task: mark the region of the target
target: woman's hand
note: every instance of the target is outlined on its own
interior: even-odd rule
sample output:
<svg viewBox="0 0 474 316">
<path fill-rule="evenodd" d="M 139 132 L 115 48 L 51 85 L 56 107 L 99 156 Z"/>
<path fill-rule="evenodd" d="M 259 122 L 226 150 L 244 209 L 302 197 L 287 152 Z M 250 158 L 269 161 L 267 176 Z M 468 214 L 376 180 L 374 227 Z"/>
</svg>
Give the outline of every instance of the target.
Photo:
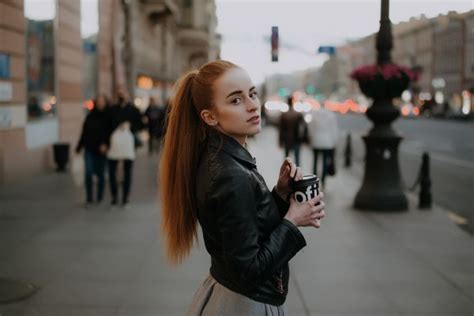
<svg viewBox="0 0 474 316">
<path fill-rule="evenodd" d="M 108 148 L 106 144 L 101 144 L 99 148 L 99 152 L 104 155 L 107 153 Z"/>
<path fill-rule="evenodd" d="M 279 174 L 279 178 L 276 187 L 276 191 L 281 198 L 286 201 L 288 196 L 291 192 L 290 183 L 292 181 L 296 181 L 300 180 L 303 176 L 301 168 L 296 166 L 296 164 L 290 159 L 292 158 L 287 157 L 281 166 Z"/>
<path fill-rule="evenodd" d="M 288 220 L 298 227 L 306 227 L 311 226 L 316 228 L 320 228 L 320 221 L 325 215 L 325 203 L 322 201 L 323 193 L 321 193 L 313 199 L 303 203 L 299 203 L 291 196 L 289 209 L 284 219 Z"/>
</svg>

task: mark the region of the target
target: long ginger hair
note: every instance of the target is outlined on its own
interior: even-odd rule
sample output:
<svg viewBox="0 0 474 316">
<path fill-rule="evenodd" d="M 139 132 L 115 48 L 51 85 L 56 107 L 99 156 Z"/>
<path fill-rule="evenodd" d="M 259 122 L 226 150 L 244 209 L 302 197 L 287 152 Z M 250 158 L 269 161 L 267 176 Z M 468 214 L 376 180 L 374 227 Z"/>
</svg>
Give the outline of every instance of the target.
<svg viewBox="0 0 474 316">
<path fill-rule="evenodd" d="M 171 100 L 166 133 L 164 140 L 162 156 L 160 166 L 160 194 L 162 203 L 161 208 L 162 214 L 161 231 L 166 243 L 166 251 L 169 261 L 175 264 L 180 263 L 189 255 L 194 243 L 198 239 L 197 232 L 197 201 L 195 191 L 199 153 L 206 136 L 206 129 L 210 128 L 201 119 L 200 114 L 203 109 L 210 109 L 213 105 L 213 85 L 225 72 L 237 66 L 227 61 L 217 60 L 204 65 L 198 70 L 191 71 L 181 77 L 174 86 L 174 92 Z"/>
</svg>

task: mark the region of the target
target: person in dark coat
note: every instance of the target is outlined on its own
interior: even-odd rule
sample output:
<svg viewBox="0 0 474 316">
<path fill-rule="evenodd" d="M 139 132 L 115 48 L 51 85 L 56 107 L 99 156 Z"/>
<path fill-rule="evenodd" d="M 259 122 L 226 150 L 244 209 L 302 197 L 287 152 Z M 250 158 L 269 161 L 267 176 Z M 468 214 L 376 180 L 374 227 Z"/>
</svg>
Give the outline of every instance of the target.
<svg viewBox="0 0 474 316">
<path fill-rule="evenodd" d="M 300 165 L 300 150 L 301 144 L 304 140 L 304 135 L 306 128 L 306 123 L 302 114 L 302 113 L 296 111 L 293 106 L 293 98 L 291 94 L 288 98 L 288 102 L 289 110 L 281 115 L 279 127 L 279 140 L 280 146 L 285 148 L 285 157 L 288 157 L 291 151 L 294 152 L 296 165 Z"/>
<path fill-rule="evenodd" d="M 145 127 L 142 120 L 142 116 L 138 108 L 129 101 L 128 93 L 124 90 L 120 89 L 117 92 L 118 99 L 116 104 L 110 107 L 109 114 L 110 123 L 109 140 L 113 137 L 114 132 L 126 124 L 130 130 L 134 138 L 135 148 L 142 146 L 137 134 L 137 133 Z M 133 173 L 133 159 L 123 159 L 123 174 L 124 178 L 122 184 L 122 195 L 121 200 L 122 206 L 126 206 L 128 203 L 131 186 L 131 181 Z M 109 180 L 112 199 L 111 203 L 113 207 L 118 204 L 117 168 L 119 160 L 114 158 L 108 158 Z"/>
<path fill-rule="evenodd" d="M 130 122 L 130 129 L 133 134 L 137 133 L 145 127 L 145 126 L 142 120 L 142 116 L 138 108 L 129 101 L 128 94 L 123 90 L 118 90 L 117 94 L 118 96 L 117 101 L 114 105 L 110 107 L 109 111 L 109 115 L 111 122 L 111 134 L 120 125 L 125 122 Z M 140 146 L 137 138 L 136 140 L 136 147 Z"/>
<path fill-rule="evenodd" d="M 156 103 L 154 98 L 150 97 L 149 105 L 147 109 L 144 114 L 145 119 L 147 126 L 149 135 L 148 146 L 149 153 L 152 154 L 154 150 L 154 145 L 156 141 L 160 141 L 163 134 L 166 110 L 165 107 L 159 107 Z"/>
<path fill-rule="evenodd" d="M 96 200 L 99 204 L 103 198 L 105 179 L 104 175 L 106 160 L 106 155 L 108 148 L 109 128 L 109 122 L 107 110 L 108 107 L 107 100 L 104 96 L 99 96 L 94 102 L 94 107 L 88 114 L 83 124 L 81 135 L 76 148 L 76 153 L 80 153 L 84 147 L 85 173 L 86 199 L 86 205 L 90 205 L 94 202 L 93 189 L 93 176 L 96 175 L 98 180 L 97 183 Z"/>
</svg>

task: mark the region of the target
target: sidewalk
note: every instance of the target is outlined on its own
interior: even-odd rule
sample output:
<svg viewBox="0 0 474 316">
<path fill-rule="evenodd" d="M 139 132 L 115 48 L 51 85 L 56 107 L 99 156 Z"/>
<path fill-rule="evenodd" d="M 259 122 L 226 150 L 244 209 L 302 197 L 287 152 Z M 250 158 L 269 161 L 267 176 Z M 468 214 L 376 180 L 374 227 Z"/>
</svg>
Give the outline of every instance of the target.
<svg viewBox="0 0 474 316">
<path fill-rule="evenodd" d="M 110 316 L 166 316 L 183 315 L 197 287 L 209 271 L 209 259 L 201 239 L 201 245 L 182 266 L 174 267 L 167 265 L 162 253 L 163 247 L 159 234 L 159 214 L 156 191 L 156 157 L 140 156 L 136 162 L 130 209 L 109 210 L 106 206 L 88 210 L 81 208 L 82 192 L 74 187 L 71 177 L 67 174 L 48 174 L 14 186 L 0 189 L 0 277 L 11 277 L 27 280 L 41 287 L 37 294 L 22 302 L 0 306 L 0 316 Z M 446 212 L 436 208 L 430 211 L 418 211 L 413 200 L 409 212 L 398 214 L 369 213 L 352 210 L 351 205 L 361 181 L 339 166 L 337 176 L 329 179 L 324 190 L 328 213 L 320 230 L 302 229 L 309 245 L 291 261 L 292 276 L 287 304 L 289 315 L 302 316 L 369 315 L 428 315 L 451 316 L 472 315 L 474 311 L 474 239 L 461 230 L 448 219 Z M 249 146 L 269 187 L 274 185 L 283 154 L 276 146 L 277 135 L 273 129 L 265 129 Z M 310 172 L 311 155 L 304 149 L 302 165 L 306 174 Z"/>
</svg>

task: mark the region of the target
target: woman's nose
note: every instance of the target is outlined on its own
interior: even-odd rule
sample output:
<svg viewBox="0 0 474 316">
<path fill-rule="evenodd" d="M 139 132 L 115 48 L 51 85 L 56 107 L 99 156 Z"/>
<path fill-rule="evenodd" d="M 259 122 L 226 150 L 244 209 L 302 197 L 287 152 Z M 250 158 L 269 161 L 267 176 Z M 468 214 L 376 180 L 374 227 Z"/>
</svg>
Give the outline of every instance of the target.
<svg viewBox="0 0 474 316">
<path fill-rule="evenodd" d="M 250 99 L 249 97 L 247 108 L 249 112 L 254 111 L 260 108 L 260 103 L 258 99 Z"/>
</svg>

